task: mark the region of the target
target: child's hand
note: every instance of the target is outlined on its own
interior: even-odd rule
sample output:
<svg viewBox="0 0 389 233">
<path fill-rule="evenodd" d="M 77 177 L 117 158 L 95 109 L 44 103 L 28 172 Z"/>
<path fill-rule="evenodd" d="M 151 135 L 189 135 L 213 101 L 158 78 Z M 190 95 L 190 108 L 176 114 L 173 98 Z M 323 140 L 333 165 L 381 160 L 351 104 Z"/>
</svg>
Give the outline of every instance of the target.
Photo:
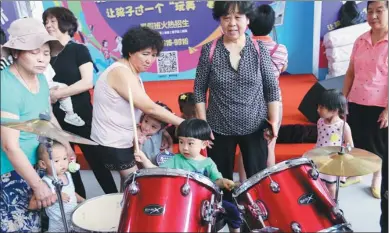
<svg viewBox="0 0 389 233">
<path fill-rule="evenodd" d="M 222 181 L 224 188 L 230 191 L 235 187 L 235 182 L 234 182 L 231 180 L 223 178 Z"/>
<path fill-rule="evenodd" d="M 70 199 L 69 195 L 63 192 L 61 192 L 61 196 L 63 201 L 66 203 L 67 203 L 71 200 Z"/>
<path fill-rule="evenodd" d="M 139 151 L 134 153 L 135 160 L 138 162 L 143 163 L 147 161 L 148 159 L 144 153 L 143 151 L 139 150 Z"/>
<path fill-rule="evenodd" d="M 138 138 L 138 143 L 141 145 L 143 145 L 147 140 L 151 138 L 151 136 L 143 135 L 139 135 Z"/>
</svg>

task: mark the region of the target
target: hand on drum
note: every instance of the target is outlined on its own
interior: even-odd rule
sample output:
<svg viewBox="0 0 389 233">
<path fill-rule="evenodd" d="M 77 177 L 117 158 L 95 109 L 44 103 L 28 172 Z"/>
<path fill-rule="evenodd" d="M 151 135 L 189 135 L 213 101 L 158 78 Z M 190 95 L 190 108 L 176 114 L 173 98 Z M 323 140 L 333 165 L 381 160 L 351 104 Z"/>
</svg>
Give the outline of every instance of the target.
<svg viewBox="0 0 389 233">
<path fill-rule="evenodd" d="M 235 183 L 231 180 L 223 178 L 222 179 L 218 179 L 216 182 L 216 183 L 219 187 L 220 188 L 224 188 L 230 191 L 235 187 Z"/>
</svg>

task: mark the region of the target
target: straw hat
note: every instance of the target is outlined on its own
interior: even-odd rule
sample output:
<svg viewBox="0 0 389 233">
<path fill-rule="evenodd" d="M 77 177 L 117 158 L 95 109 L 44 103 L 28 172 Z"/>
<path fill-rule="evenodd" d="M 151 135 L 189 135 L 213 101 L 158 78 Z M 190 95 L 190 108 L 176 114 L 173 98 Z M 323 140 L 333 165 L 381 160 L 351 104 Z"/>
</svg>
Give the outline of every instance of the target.
<svg viewBox="0 0 389 233">
<path fill-rule="evenodd" d="M 32 18 L 22 18 L 12 22 L 8 30 L 9 36 L 9 40 L 2 46 L 3 54 L 1 55 L 5 57 L 9 55 L 11 49 L 27 51 L 34 50 L 40 48 L 44 44 L 48 42 L 50 47 L 52 57 L 57 56 L 61 52 L 64 47 L 56 38 L 50 35 L 46 30 L 42 22 L 36 19 Z"/>
</svg>

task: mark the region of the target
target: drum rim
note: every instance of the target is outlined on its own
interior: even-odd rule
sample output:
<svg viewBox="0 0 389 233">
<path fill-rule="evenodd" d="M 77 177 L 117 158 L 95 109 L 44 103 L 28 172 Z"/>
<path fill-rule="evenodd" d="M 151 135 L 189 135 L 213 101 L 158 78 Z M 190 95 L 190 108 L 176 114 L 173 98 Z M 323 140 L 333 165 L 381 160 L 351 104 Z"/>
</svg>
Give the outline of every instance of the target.
<svg viewBox="0 0 389 233">
<path fill-rule="evenodd" d="M 308 158 L 300 157 L 299 158 L 295 158 L 283 161 L 265 169 L 257 173 L 242 183 L 232 194 L 235 199 L 237 197 L 249 189 L 260 181 L 268 176 L 278 172 L 286 170 L 286 169 L 305 164 L 314 164 L 312 160 Z"/>
<path fill-rule="evenodd" d="M 347 228 L 352 231 L 351 226 L 351 224 L 349 223 L 341 223 L 343 224 L 338 224 L 328 228 L 318 231 L 318 233 L 323 232 L 323 233 L 326 232 L 343 232 L 341 231 L 337 231 L 342 228 Z M 347 232 L 349 232 L 348 230 Z"/>
<path fill-rule="evenodd" d="M 184 170 L 180 169 L 162 168 L 144 168 L 146 169 L 141 169 L 129 175 L 127 179 L 126 179 L 124 183 L 125 187 L 127 187 L 132 181 L 134 175 L 136 175 L 135 181 L 137 177 L 148 176 L 158 176 L 162 175 L 169 176 L 178 176 L 186 178 L 188 174 L 190 178 L 201 183 L 212 189 L 219 194 L 219 190 L 218 186 L 207 177 L 201 174 Z"/>
<path fill-rule="evenodd" d="M 87 231 L 91 231 L 90 229 L 86 229 L 82 227 L 81 227 L 75 223 L 74 222 L 74 216 L 75 212 L 85 204 L 90 201 L 102 198 L 102 197 L 113 196 L 122 196 L 122 198 L 124 198 L 124 194 L 122 193 L 109 193 L 111 194 L 106 194 L 98 196 L 88 199 L 87 199 L 76 207 L 73 211 L 71 215 L 71 221 L 72 225 L 76 226 L 76 227 L 81 229 L 82 230 Z"/>
</svg>

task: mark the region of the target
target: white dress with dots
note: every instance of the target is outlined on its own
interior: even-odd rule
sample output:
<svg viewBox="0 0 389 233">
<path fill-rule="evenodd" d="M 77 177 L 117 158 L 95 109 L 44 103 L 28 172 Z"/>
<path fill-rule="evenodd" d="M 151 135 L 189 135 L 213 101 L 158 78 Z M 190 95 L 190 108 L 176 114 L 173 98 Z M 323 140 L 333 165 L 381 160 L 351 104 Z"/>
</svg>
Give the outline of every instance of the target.
<svg viewBox="0 0 389 233">
<path fill-rule="evenodd" d="M 333 124 L 329 124 L 325 123 L 323 118 L 320 118 L 317 123 L 317 128 L 318 134 L 317 138 L 316 147 L 317 148 L 328 146 L 341 146 L 342 134 L 343 127 L 344 121 L 342 120 L 337 121 Z M 324 181 L 328 183 L 335 183 L 336 181 L 336 176 L 329 175 L 323 174 L 320 173 L 320 178 Z M 346 177 L 341 177 L 340 180 L 343 184 L 346 180 Z"/>
</svg>

